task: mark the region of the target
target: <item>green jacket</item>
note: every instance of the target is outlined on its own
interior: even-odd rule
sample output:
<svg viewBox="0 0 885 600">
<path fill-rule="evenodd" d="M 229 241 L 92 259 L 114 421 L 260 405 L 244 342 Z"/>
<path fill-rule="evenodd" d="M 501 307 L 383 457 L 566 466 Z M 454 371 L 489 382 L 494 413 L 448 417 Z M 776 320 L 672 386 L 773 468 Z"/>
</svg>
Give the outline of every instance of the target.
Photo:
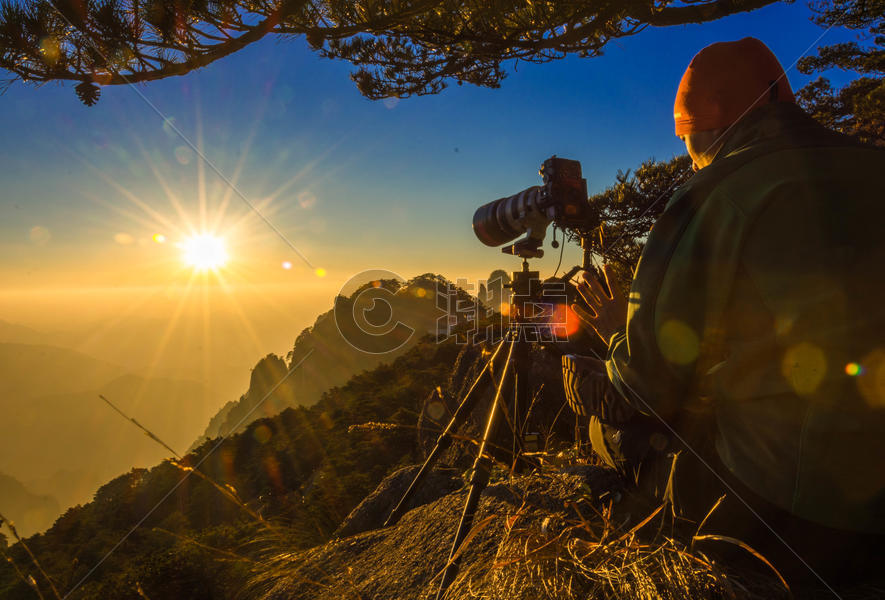
<svg viewBox="0 0 885 600">
<path fill-rule="evenodd" d="M 885 533 L 885 230 L 885 150 L 864 146 L 820 126 L 793 104 L 774 103 L 755 110 L 737 124 L 712 164 L 698 172 L 674 194 L 649 235 L 630 292 L 626 330 L 610 340 L 607 368 L 614 385 L 641 412 L 657 415 L 678 427 L 680 416 L 695 410 L 712 410 L 717 425 L 715 444 L 721 460 L 741 481 L 765 499 L 801 517 L 838 529 Z"/>
</svg>

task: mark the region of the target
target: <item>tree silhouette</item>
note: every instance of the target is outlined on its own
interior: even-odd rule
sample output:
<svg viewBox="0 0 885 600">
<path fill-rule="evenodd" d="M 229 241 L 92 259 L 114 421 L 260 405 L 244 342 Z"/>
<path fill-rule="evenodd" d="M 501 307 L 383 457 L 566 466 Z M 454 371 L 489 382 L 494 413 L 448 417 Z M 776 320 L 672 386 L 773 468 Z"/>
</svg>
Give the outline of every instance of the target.
<svg viewBox="0 0 885 600">
<path fill-rule="evenodd" d="M 817 13 L 815 20 L 821 27 L 839 26 L 863 32 L 862 37 L 873 42 L 865 47 L 856 42 L 836 44 L 819 48 L 817 56 L 803 58 L 798 65 L 800 72 L 810 74 L 836 68 L 861 75 L 840 89 L 834 89 L 827 78 L 820 77 L 800 90 L 797 95 L 801 105 L 821 123 L 835 130 L 854 135 L 867 142 L 885 146 L 885 50 L 885 0 L 837 0 L 826 3 L 817 3 L 814 7 Z"/>
<path fill-rule="evenodd" d="M 574 52 L 582 56 L 598 56 L 610 40 L 635 34 L 648 26 L 667 26 L 710 21 L 770 4 L 780 0 L 589 0 L 581 2 L 556 2 L 552 0 L 498 0 L 483 2 L 464 0 L 23 0 L 0 2 L 0 65 L 18 80 L 35 83 L 57 80 L 78 81 L 77 94 L 88 106 L 97 102 L 99 86 L 151 81 L 190 72 L 229 55 L 268 35 L 304 36 L 311 47 L 325 57 L 349 61 L 358 68 L 351 76 L 362 94 L 373 99 L 437 93 L 452 81 L 496 88 L 506 74 L 505 61 L 548 62 Z"/>
<path fill-rule="evenodd" d="M 603 191 L 588 198 L 592 211 L 603 225 L 601 229 L 584 231 L 593 251 L 607 262 L 613 263 L 626 273 L 632 272 L 638 260 L 645 242 L 645 238 L 672 194 L 680 185 L 688 180 L 692 173 L 692 161 L 688 155 L 682 155 L 667 161 L 647 160 L 634 170 L 619 171 L 614 184 Z"/>
</svg>

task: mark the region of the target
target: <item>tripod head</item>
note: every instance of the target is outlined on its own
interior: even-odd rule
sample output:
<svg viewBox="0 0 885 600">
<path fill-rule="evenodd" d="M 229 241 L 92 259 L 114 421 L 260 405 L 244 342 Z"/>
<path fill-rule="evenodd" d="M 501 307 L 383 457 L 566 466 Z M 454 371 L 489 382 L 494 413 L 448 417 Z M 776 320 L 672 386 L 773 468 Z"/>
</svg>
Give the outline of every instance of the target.
<svg viewBox="0 0 885 600">
<path fill-rule="evenodd" d="M 545 255 L 541 246 L 543 243 L 543 234 L 540 238 L 530 235 L 508 246 L 501 249 L 502 253 L 514 255 L 524 259 L 531 258 L 541 258 Z"/>
<path fill-rule="evenodd" d="M 511 290 L 510 315 L 511 322 L 517 326 L 531 323 L 534 319 L 538 301 L 543 295 L 542 282 L 538 271 L 530 270 L 527 256 L 523 258 L 521 270 L 512 272 L 511 282 L 505 286 Z"/>
</svg>

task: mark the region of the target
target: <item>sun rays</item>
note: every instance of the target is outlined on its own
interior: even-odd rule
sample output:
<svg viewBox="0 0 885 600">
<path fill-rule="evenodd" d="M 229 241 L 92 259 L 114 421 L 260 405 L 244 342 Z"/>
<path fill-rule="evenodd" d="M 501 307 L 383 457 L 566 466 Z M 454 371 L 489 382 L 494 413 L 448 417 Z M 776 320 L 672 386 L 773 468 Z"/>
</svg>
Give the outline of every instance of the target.
<svg viewBox="0 0 885 600">
<path fill-rule="evenodd" d="M 205 136 L 198 99 L 193 128 L 177 125 L 194 142 L 192 160 L 182 161 L 176 152 L 183 141 L 157 139 L 133 132 L 124 168 L 94 163 L 80 154 L 76 156 L 109 193 L 89 190 L 86 194 L 105 211 L 97 221 L 108 233 L 107 254 L 121 285 L 144 288 L 123 316 L 110 314 L 96 328 L 96 335 L 108 335 L 129 315 L 149 308 L 152 314 L 161 315 L 143 367 L 145 376 L 162 376 L 169 371 L 169 358 L 191 347 L 190 359 L 200 361 L 198 378 L 212 380 L 231 365 L 226 354 L 217 352 L 220 338 L 229 339 L 235 328 L 239 354 L 266 355 L 268 343 L 257 330 L 273 317 L 281 324 L 292 321 L 293 307 L 289 299 L 294 294 L 316 294 L 314 290 L 327 271 L 310 263 L 300 251 L 305 241 L 296 237 L 284 241 L 280 238 L 314 232 L 311 215 L 316 209 L 317 169 L 338 144 L 316 154 L 296 168 L 282 156 L 256 169 L 256 142 L 260 116 L 234 155 Z M 277 290 L 285 287 L 287 301 Z M 204 156 L 216 166 L 205 163 Z"/>
</svg>

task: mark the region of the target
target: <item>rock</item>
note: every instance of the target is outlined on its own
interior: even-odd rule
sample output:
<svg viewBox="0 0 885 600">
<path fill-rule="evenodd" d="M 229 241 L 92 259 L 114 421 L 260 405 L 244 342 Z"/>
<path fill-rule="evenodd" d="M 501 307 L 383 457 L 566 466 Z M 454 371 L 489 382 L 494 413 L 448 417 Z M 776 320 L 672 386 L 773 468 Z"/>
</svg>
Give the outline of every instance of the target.
<svg viewBox="0 0 885 600">
<path fill-rule="evenodd" d="M 396 506 L 419 470 L 420 465 L 414 465 L 400 469 L 389 476 L 349 514 L 334 533 L 334 538 L 342 538 L 382 527 L 393 508 Z M 443 468 L 433 468 L 418 487 L 409 504 L 409 510 L 424 505 L 461 488 L 465 484 L 458 470 Z"/>
</svg>

